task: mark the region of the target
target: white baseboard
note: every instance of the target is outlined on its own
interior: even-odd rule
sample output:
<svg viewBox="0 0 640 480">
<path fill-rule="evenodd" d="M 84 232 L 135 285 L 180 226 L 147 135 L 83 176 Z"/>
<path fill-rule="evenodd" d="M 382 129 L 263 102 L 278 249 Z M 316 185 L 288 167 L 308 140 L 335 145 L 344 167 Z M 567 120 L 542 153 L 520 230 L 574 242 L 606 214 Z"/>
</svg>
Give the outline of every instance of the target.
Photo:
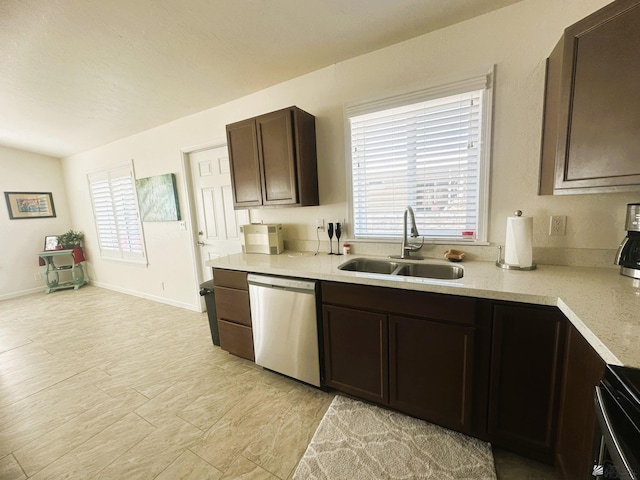
<svg viewBox="0 0 640 480">
<path fill-rule="evenodd" d="M 90 279 L 89 284 L 98 287 L 126 294 L 169 305 L 197 312 L 202 313 L 202 308 L 200 304 L 194 305 L 176 301 L 169 299 L 133 290 L 126 289 L 121 287 L 101 282 L 91 281 Z"/>
<path fill-rule="evenodd" d="M 46 287 L 42 286 L 34 288 L 13 292 L 6 294 L 0 295 L 0 301 L 9 299 L 23 296 L 28 295 L 33 293 L 42 292 L 44 293 Z"/>
</svg>

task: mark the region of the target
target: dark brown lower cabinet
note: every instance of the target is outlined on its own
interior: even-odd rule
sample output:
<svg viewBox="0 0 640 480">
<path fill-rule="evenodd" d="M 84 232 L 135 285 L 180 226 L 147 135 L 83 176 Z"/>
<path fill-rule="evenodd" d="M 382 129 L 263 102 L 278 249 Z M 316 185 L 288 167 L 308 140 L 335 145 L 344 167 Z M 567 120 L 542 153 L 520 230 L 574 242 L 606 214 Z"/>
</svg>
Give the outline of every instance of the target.
<svg viewBox="0 0 640 480">
<path fill-rule="evenodd" d="M 351 395 L 385 405 L 388 403 L 388 362 L 387 315 L 379 313 L 326 305 L 323 308 L 323 324 L 325 363 L 325 375 L 326 385 Z"/>
<path fill-rule="evenodd" d="M 249 327 L 253 327 L 252 326 L 249 297 L 249 291 L 225 287 L 220 287 L 216 285 L 214 288 L 215 293 L 216 309 L 218 317 Z"/>
<path fill-rule="evenodd" d="M 591 473 L 594 457 L 595 447 L 598 440 L 597 434 L 594 400 L 594 390 L 604 374 L 605 368 L 605 363 L 599 355 L 573 326 L 569 326 L 566 345 L 566 359 L 562 397 L 561 402 L 556 459 L 557 469 L 566 480 L 586 480 L 592 478 Z"/>
<path fill-rule="evenodd" d="M 221 348 L 226 351 L 234 355 L 253 361 L 255 360 L 254 354 L 252 328 L 236 323 L 218 319 L 218 325 L 221 342 Z"/>
<path fill-rule="evenodd" d="M 390 406 L 397 410 L 459 431 L 468 432 L 471 428 L 471 394 L 473 385 L 474 335 L 474 327 L 440 323 L 418 318 L 413 318 L 391 315 L 389 321 L 390 395 Z"/>
<path fill-rule="evenodd" d="M 322 282 L 323 323 L 326 383 L 328 387 L 458 431 L 467 433 L 529 458 L 551 464 L 555 462 L 566 480 L 589 478 L 595 435 L 593 389 L 603 375 L 605 363 L 557 308 L 378 287 Z"/>
<path fill-rule="evenodd" d="M 214 288 L 221 348 L 230 353 L 249 360 L 254 361 L 254 353 L 251 316 L 247 278 L 247 273 L 215 268 L 214 273 Z"/>
<path fill-rule="evenodd" d="M 495 303 L 493 311 L 493 331 L 489 395 L 488 435 L 491 443 L 553 465 L 555 447 L 558 407 L 560 394 L 566 320 L 559 310 L 525 305 Z"/>
<path fill-rule="evenodd" d="M 325 367 L 326 385 L 331 388 L 463 432 L 483 432 L 487 423 L 479 417 L 486 417 L 486 387 L 488 375 L 487 368 L 474 369 L 477 353 L 483 352 L 483 363 L 487 364 L 489 339 L 484 328 L 479 335 L 476 323 L 476 299 L 437 294 L 358 285 L 346 285 L 322 282 Z M 487 347 L 477 346 L 479 338 Z"/>
</svg>

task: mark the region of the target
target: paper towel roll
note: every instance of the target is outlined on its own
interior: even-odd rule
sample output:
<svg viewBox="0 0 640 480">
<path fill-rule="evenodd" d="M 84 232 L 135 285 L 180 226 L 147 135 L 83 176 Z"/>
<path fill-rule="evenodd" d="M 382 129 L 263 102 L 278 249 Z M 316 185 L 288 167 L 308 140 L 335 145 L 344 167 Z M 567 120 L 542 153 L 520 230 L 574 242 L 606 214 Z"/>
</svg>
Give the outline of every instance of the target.
<svg viewBox="0 0 640 480">
<path fill-rule="evenodd" d="M 522 268 L 533 266 L 532 249 L 533 217 L 515 216 L 512 217 L 507 217 L 506 234 L 504 262 L 509 265 L 518 266 Z"/>
</svg>

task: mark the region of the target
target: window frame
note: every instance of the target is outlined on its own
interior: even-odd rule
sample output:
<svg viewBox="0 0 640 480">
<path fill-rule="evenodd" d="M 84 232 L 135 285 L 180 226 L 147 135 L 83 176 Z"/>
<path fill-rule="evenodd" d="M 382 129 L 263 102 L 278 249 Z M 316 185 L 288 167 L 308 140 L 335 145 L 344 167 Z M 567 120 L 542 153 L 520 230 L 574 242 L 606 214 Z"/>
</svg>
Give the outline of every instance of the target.
<svg viewBox="0 0 640 480">
<path fill-rule="evenodd" d="M 465 239 L 454 237 L 424 237 L 425 243 L 438 244 L 461 244 L 488 245 L 489 202 L 492 140 L 495 64 L 458 76 L 454 79 L 445 80 L 426 87 L 407 89 L 344 104 L 343 111 L 345 142 L 345 160 L 348 215 L 348 225 L 352 225 L 348 233 L 348 239 L 357 242 L 394 243 L 402 238 L 402 232 L 398 232 L 398 237 L 355 237 L 352 159 L 352 148 L 350 118 L 357 116 L 420 102 L 441 98 L 474 90 L 482 90 L 483 107 L 481 120 L 482 124 L 481 147 L 479 160 L 478 199 L 478 220 L 475 238 Z"/>
<path fill-rule="evenodd" d="M 148 264 L 144 231 L 140 215 L 136 184 L 136 180 L 133 161 L 129 161 L 87 174 L 87 182 L 91 201 L 93 218 L 101 259 L 140 265 L 147 266 Z M 112 175 L 127 169 L 132 182 L 132 193 L 135 200 L 135 207 L 138 227 L 141 239 L 141 252 L 130 252 L 122 249 L 122 244 L 118 241 L 118 249 L 104 249 L 101 243 L 101 236 L 98 224 L 94 195 L 92 189 L 92 183 L 95 183 L 95 177 Z"/>
</svg>

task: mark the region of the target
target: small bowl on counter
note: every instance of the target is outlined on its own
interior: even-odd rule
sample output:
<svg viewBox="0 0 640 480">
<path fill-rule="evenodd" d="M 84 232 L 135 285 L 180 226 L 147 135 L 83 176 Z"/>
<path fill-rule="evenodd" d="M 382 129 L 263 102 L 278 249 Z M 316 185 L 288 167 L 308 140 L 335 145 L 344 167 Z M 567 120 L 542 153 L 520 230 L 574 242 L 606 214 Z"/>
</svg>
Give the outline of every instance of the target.
<svg viewBox="0 0 640 480">
<path fill-rule="evenodd" d="M 461 262 L 466 256 L 466 255 L 463 251 L 451 249 L 452 250 L 447 250 L 444 254 L 444 258 L 452 262 Z"/>
</svg>

